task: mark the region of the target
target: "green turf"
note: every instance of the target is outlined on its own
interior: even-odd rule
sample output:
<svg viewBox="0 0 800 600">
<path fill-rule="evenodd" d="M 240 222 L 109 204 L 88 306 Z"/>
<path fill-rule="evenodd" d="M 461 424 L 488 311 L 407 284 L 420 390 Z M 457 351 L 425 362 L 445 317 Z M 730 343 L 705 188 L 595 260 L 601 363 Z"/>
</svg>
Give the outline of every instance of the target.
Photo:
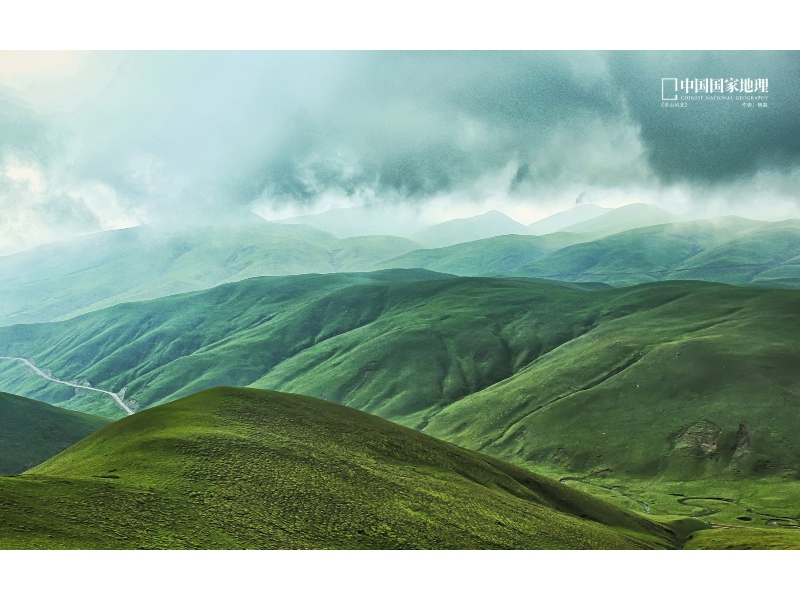
<svg viewBox="0 0 800 600">
<path fill-rule="evenodd" d="M 110 423 L 111 421 L 82 413 L 61 409 L 39 401 L 0 392 L 0 475 L 18 474 L 50 458 L 80 440 Z"/>
<path fill-rule="evenodd" d="M 248 389 L 216 388 L 128 417 L 105 428 L 22 476 L 0 478 L 0 548 L 629 548 L 680 546 L 689 529 L 656 523 L 548 479 L 349 408 L 309 397 Z"/>
<path fill-rule="evenodd" d="M 330 292 L 374 282 L 379 287 L 415 279 L 438 280 L 453 277 L 425 271 L 398 270 L 364 274 L 305 275 L 285 278 L 255 278 L 201 292 L 114 307 L 62 322 L 1 328 L 2 350 L 8 356 L 20 356 L 33 360 L 42 368 L 49 368 L 55 377 L 68 381 L 83 376 L 94 386 L 116 392 L 126 386 L 127 399 L 134 398 L 143 406 L 184 395 L 219 384 L 248 384 L 259 378 L 275 364 L 319 341 L 320 327 L 347 328 L 359 325 L 359 320 L 381 308 L 366 306 L 366 314 L 342 314 L 342 323 L 326 323 Z M 68 408 L 118 419 L 122 414 L 108 397 L 92 392 L 76 397 L 73 389 L 44 380 L 20 363 L 0 360 L 0 387 L 18 394 L 43 400 Z M 253 339 L 259 332 L 269 332 L 270 341 Z M 246 338 L 246 342 L 231 344 L 238 338 Z M 215 360 L 212 354 L 227 355 Z"/>
<path fill-rule="evenodd" d="M 715 550 L 738 549 L 800 549 L 800 531 L 794 530 L 758 529 L 754 528 L 746 529 L 739 528 L 731 529 L 719 528 L 699 531 L 693 534 L 683 547 L 687 549 L 708 549 Z"/>
</svg>

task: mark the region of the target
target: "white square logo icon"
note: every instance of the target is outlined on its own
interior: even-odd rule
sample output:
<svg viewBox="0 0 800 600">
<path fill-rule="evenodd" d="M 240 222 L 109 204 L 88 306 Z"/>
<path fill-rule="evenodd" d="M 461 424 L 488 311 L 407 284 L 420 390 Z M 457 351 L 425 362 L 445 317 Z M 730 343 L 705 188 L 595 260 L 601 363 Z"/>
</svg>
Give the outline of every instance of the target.
<svg viewBox="0 0 800 600">
<path fill-rule="evenodd" d="M 678 82 L 677 78 L 662 78 L 662 100 L 668 101 L 669 100 L 678 100 Z"/>
</svg>

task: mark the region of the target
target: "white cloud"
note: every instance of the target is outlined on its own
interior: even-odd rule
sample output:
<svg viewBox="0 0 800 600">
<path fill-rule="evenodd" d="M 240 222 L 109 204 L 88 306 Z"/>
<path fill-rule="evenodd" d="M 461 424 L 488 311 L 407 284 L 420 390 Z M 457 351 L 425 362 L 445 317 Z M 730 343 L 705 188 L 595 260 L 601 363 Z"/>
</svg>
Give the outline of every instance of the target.
<svg viewBox="0 0 800 600">
<path fill-rule="evenodd" d="M 76 184 L 72 182 L 60 182 L 55 176 L 49 176 L 39 164 L 25 162 L 16 156 L 7 153 L 0 162 L 0 254 L 11 254 L 34 246 L 79 234 L 134 226 L 145 222 L 147 216 L 142 208 L 129 208 L 122 202 L 113 188 L 99 181 L 89 181 Z"/>
</svg>

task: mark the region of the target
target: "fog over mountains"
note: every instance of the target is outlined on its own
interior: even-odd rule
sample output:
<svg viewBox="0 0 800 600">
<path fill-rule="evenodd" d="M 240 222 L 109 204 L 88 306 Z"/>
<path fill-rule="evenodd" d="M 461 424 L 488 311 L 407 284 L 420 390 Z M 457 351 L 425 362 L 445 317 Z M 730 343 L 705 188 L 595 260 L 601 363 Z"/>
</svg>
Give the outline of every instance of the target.
<svg viewBox="0 0 800 600">
<path fill-rule="evenodd" d="M 349 223 L 348 235 L 385 234 L 410 236 L 416 224 L 402 223 L 394 208 L 424 216 L 423 226 L 498 210 L 524 225 L 584 203 L 613 208 L 637 202 L 652 204 L 674 214 L 700 210 L 705 217 L 730 215 L 777 220 L 798 217 L 798 98 L 800 82 L 796 52 L 705 52 L 116 52 L 64 52 L 45 55 L 36 67 L 0 71 L 0 254 L 75 235 L 167 220 L 219 219 L 234 212 L 255 210 L 270 221 L 361 205 L 391 213 L 396 229 L 384 230 L 376 217 L 370 230 Z M 663 78 L 755 77 L 769 82 L 769 108 L 747 108 L 736 102 L 704 102 L 685 112 L 661 107 L 661 82 Z"/>
</svg>

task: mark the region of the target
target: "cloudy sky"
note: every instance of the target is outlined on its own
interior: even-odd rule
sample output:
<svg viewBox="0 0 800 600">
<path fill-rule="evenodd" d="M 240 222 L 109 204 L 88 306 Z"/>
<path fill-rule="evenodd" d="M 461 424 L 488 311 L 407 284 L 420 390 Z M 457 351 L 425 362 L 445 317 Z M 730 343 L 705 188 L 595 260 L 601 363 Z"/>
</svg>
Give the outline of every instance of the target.
<svg viewBox="0 0 800 600">
<path fill-rule="evenodd" d="M 800 52 L 266 52 L 0 52 L 0 254 L 64 236 L 161 220 L 215 219 L 252 210 L 271 219 L 360 204 L 400 207 L 432 222 L 498 209 L 526 224 L 584 201 L 612 207 L 643 200 L 674 212 L 704 214 L 734 213 L 759 218 L 800 218 Z M 767 98 L 742 107 L 742 99 L 689 100 L 686 107 L 662 106 L 662 79 L 768 79 Z"/>
</svg>

